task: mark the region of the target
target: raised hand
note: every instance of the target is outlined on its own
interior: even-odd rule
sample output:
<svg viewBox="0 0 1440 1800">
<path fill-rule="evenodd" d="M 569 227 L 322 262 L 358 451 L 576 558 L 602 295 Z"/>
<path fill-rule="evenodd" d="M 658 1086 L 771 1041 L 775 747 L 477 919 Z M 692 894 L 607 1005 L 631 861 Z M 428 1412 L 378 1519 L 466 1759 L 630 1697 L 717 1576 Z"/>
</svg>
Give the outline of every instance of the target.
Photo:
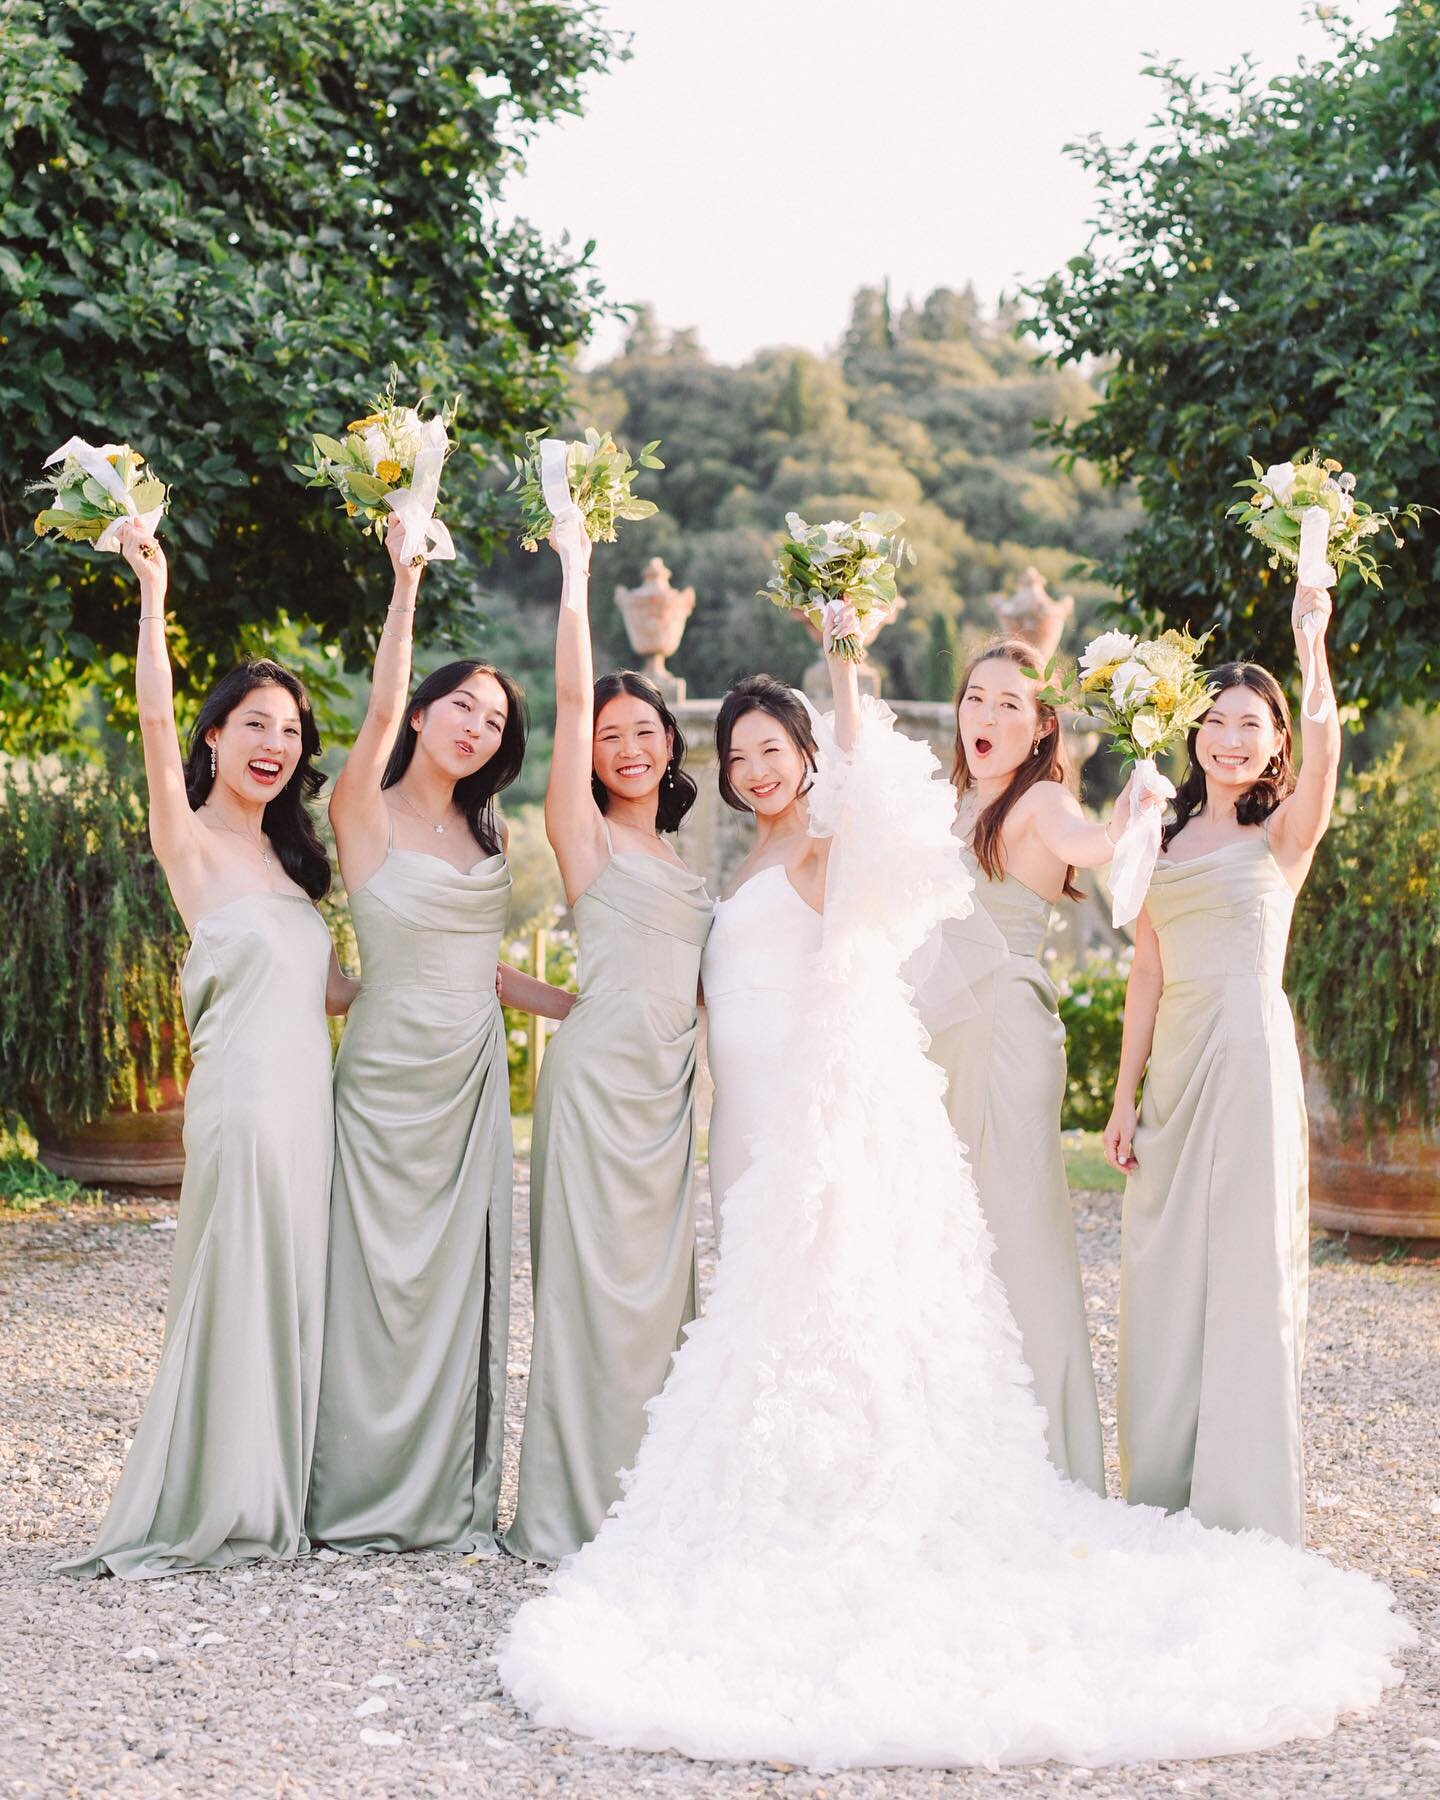
<svg viewBox="0 0 1440 1800">
<path fill-rule="evenodd" d="M 1333 612 L 1333 604 L 1330 592 L 1326 588 L 1304 586 L 1297 584 L 1292 610 L 1292 628 L 1298 631 L 1302 628 L 1302 623 L 1307 616 L 1318 616 L 1321 623 L 1321 636 L 1327 628 Z"/>
<path fill-rule="evenodd" d="M 162 595 L 168 582 L 168 565 L 163 550 L 153 533 L 137 517 L 124 520 L 119 529 L 119 542 L 122 555 L 140 579 L 142 595 L 158 590 Z"/>
</svg>

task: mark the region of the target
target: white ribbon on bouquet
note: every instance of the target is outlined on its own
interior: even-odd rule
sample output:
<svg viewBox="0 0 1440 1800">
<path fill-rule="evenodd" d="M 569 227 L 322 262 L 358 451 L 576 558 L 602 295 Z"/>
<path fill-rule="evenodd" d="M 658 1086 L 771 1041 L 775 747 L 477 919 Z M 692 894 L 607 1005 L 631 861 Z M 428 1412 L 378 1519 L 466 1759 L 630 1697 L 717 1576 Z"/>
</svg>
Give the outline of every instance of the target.
<svg viewBox="0 0 1440 1800">
<path fill-rule="evenodd" d="M 558 439 L 543 439 L 539 448 L 541 489 L 553 521 L 552 534 L 554 544 L 561 557 L 566 580 L 564 605 L 573 610 L 581 610 L 584 597 L 583 582 L 587 536 L 582 513 L 570 490 L 568 472 L 568 444 Z"/>
<path fill-rule="evenodd" d="M 1334 586 L 1338 575 L 1326 558 L 1331 516 L 1323 506 L 1307 507 L 1302 514 L 1297 575 L 1298 583 L 1303 586 L 1328 589 Z M 1310 652 L 1305 669 L 1301 706 L 1302 718 L 1313 723 L 1324 723 L 1329 717 L 1331 702 L 1328 692 L 1321 696 L 1318 710 L 1312 712 L 1311 703 L 1318 689 L 1316 642 L 1325 624 L 1321 614 L 1310 612 L 1303 615 L 1300 622 Z"/>
<path fill-rule="evenodd" d="M 77 436 L 72 436 L 45 460 L 44 468 L 71 458 L 110 495 L 123 510 L 127 518 L 135 518 L 151 533 L 166 509 L 163 503 L 143 514 L 139 513 L 124 480 L 108 458 L 126 447 L 114 444 L 93 446 Z M 125 521 L 122 517 L 106 525 L 95 542 L 95 549 L 105 552 L 117 552 L 120 546 L 120 530 Z"/>
<path fill-rule="evenodd" d="M 424 562 L 456 559 L 456 552 L 448 527 L 434 516 L 440 478 L 449 445 L 448 435 L 443 419 L 437 416 L 423 424 L 410 487 L 395 490 L 385 496 L 386 503 L 404 527 L 400 556 L 413 564 Z"/>
<path fill-rule="evenodd" d="M 1164 804 L 1175 797 L 1175 786 L 1160 772 L 1153 758 L 1145 757 L 1136 762 L 1132 770 L 1128 820 L 1117 843 L 1110 868 L 1113 925 L 1117 928 L 1131 923 L 1141 910 L 1160 849 Z"/>
</svg>

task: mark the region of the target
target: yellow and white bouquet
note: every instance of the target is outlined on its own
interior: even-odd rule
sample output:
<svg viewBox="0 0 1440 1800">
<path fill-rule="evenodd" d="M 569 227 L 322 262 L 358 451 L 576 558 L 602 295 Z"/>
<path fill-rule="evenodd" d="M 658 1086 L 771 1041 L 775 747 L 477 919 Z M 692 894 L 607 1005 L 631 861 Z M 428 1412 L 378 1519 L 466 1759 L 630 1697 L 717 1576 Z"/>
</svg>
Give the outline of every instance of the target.
<svg viewBox="0 0 1440 1800">
<path fill-rule="evenodd" d="M 400 553 L 413 564 L 454 559 L 456 553 L 449 529 L 435 516 L 440 473 L 453 446 L 449 434 L 458 407 L 453 399 L 427 419 L 417 407 L 397 404 L 398 370 L 392 369 L 386 388 L 372 399 L 370 413 L 348 424 L 344 440 L 317 433 L 312 436 L 313 464 L 294 466 L 310 487 L 333 487 L 341 496 L 346 514 L 383 542 L 390 515 L 397 515 L 406 529 Z"/>
<path fill-rule="evenodd" d="M 1159 852 L 1164 804 L 1175 796 L 1174 784 L 1158 770 L 1155 758 L 1181 741 L 1208 709 L 1215 693 L 1198 662 L 1210 634 L 1195 639 L 1188 631 L 1170 629 L 1151 641 L 1114 629 L 1092 639 L 1080 656 L 1078 671 L 1069 683 L 1042 688 L 1041 699 L 1054 706 L 1072 705 L 1096 722 L 1131 768 L 1130 817 L 1117 845 L 1111 867 L 1112 922 L 1118 927 L 1132 922 L 1140 910 Z M 1043 677 L 1049 681 L 1054 662 Z"/>
<path fill-rule="evenodd" d="M 1091 640 L 1081 655 L 1072 693 L 1062 697 L 1095 720 L 1129 764 L 1152 758 L 1179 743 L 1207 710 L 1214 692 L 1198 662 L 1210 633 L 1197 639 L 1184 630 L 1170 629 L 1151 641 L 1120 631 L 1108 631 Z"/>
<path fill-rule="evenodd" d="M 1269 551 L 1269 567 L 1278 570 L 1283 563 L 1296 570 L 1298 580 L 1305 586 L 1331 587 L 1346 568 L 1354 569 L 1366 584 L 1381 587 L 1378 561 L 1368 542 L 1385 530 L 1397 549 L 1405 542 L 1395 529 L 1397 519 L 1416 526 L 1420 509 L 1414 504 L 1380 512 L 1355 497 L 1355 477 L 1336 460 L 1301 451 L 1293 460 L 1264 468 L 1251 457 L 1252 477 L 1234 484 L 1250 490 L 1248 498 L 1237 501 L 1226 511 Z"/>
<path fill-rule="evenodd" d="M 71 437 L 46 459 L 45 468 L 60 464 L 56 471 L 30 486 L 30 492 L 47 492 L 53 497 L 33 521 L 37 538 L 53 532 L 64 539 L 92 543 L 99 551 L 118 551 L 120 526 L 129 518 L 136 518 L 152 533 L 168 506 L 168 488 L 156 478 L 141 454 L 125 444 L 91 445 L 79 437 Z"/>
<path fill-rule="evenodd" d="M 913 549 L 899 535 L 904 518 L 896 513 L 862 513 L 856 520 L 810 525 L 797 513 L 786 514 L 787 536 L 782 540 L 773 575 L 758 596 L 783 609 L 802 614 L 821 633 L 825 650 L 851 661 L 863 660 L 866 628 L 896 611 L 898 566 L 915 560 Z"/>
</svg>

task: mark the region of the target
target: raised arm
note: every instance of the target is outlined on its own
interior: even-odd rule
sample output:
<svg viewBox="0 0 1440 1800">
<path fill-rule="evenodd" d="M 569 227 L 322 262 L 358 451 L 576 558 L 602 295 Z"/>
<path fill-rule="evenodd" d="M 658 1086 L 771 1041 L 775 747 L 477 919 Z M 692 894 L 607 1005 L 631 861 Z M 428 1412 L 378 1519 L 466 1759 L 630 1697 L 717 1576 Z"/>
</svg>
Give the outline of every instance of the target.
<svg viewBox="0 0 1440 1800">
<path fill-rule="evenodd" d="M 1138 1121 L 1136 1098 L 1152 1047 L 1155 1022 L 1164 982 L 1158 939 L 1146 912 L 1142 909 L 1137 922 L 1134 957 L 1127 984 L 1120 1060 L 1112 1111 L 1102 1137 L 1107 1160 L 1121 1173 L 1128 1173 L 1137 1166 L 1132 1149 Z"/>
<path fill-rule="evenodd" d="M 380 781 L 398 730 L 402 726 L 411 675 L 414 616 L 422 567 L 414 567 L 399 554 L 405 528 L 394 515 L 387 526 L 386 545 L 394 573 L 392 595 L 379 640 L 365 717 L 336 783 L 329 804 L 345 883 L 352 890 L 366 882 L 384 859 L 388 848 L 388 824 Z"/>
<path fill-rule="evenodd" d="M 139 579 L 141 603 L 136 675 L 136 694 L 148 789 L 150 841 L 158 859 L 173 883 L 186 878 L 186 864 L 199 858 L 200 848 L 194 816 L 188 798 L 174 710 L 173 677 L 165 641 L 165 605 L 168 588 L 168 568 L 163 548 L 138 519 L 123 523 L 119 534 L 122 554 Z"/>
<path fill-rule="evenodd" d="M 826 660 L 829 671 L 834 708 L 836 740 L 841 750 L 847 752 L 854 748 L 858 735 L 860 715 L 857 664 L 841 656 L 827 653 Z"/>
<path fill-rule="evenodd" d="M 607 858 L 601 816 L 592 792 L 594 725 L 594 675 L 588 604 L 588 589 L 591 546 L 586 538 L 581 555 L 572 561 L 563 556 L 551 540 L 563 564 L 562 593 L 557 626 L 555 671 L 556 713 L 552 754 L 545 804 L 546 832 L 557 859 L 568 901 L 573 902 L 599 874 Z"/>
<path fill-rule="evenodd" d="M 1016 810 L 1025 812 L 1016 822 L 1028 826 L 1037 841 L 1061 862 L 1080 869 L 1107 865 L 1129 818 L 1131 782 L 1127 780 L 1112 808 L 1109 819 L 1103 823 L 1087 818 L 1073 794 L 1061 782 L 1041 781 L 1026 792 Z"/>
<path fill-rule="evenodd" d="M 1295 791 L 1276 809 L 1269 822 L 1270 843 L 1283 862 L 1291 864 L 1307 863 L 1329 826 L 1336 794 L 1341 751 L 1341 734 L 1324 641 L 1332 610 L 1330 594 L 1324 589 L 1297 586 L 1291 617 L 1301 670 L 1303 694 L 1313 675 L 1312 702 L 1317 711 L 1328 698 L 1325 721 L 1317 723 L 1306 715 L 1303 700 L 1301 723 L 1302 760 Z M 1317 615 L 1323 624 L 1312 642 L 1301 624 L 1307 615 Z"/>
</svg>

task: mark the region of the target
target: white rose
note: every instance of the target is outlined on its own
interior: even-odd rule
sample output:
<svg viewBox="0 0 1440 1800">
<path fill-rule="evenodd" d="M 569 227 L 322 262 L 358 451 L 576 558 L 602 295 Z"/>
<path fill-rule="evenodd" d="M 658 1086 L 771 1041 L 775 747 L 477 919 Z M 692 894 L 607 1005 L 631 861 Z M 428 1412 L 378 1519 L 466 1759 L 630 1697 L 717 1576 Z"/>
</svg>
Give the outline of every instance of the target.
<svg viewBox="0 0 1440 1800">
<path fill-rule="evenodd" d="M 1117 631 L 1111 631 L 1099 635 L 1090 642 L 1080 656 L 1079 663 L 1082 674 L 1089 674 L 1098 668 L 1131 657 L 1138 640 L 1132 635 Z"/>
<path fill-rule="evenodd" d="M 385 433 L 380 426 L 374 425 L 367 428 L 362 435 L 362 442 L 371 472 L 375 471 L 380 461 L 388 459 L 392 453 Z"/>
<path fill-rule="evenodd" d="M 1122 708 L 1143 702 L 1155 685 L 1157 677 L 1136 659 L 1130 658 L 1121 664 L 1112 677 L 1111 690 L 1114 703 Z"/>
<path fill-rule="evenodd" d="M 1268 466 L 1262 479 L 1264 483 L 1279 504 L 1288 505 L 1293 493 L 1295 478 L 1294 462 Z"/>
<path fill-rule="evenodd" d="M 1158 743 L 1161 733 L 1159 722 L 1153 714 L 1143 711 L 1136 714 L 1131 722 L 1131 732 L 1135 742 L 1140 748 L 1148 751 Z"/>
</svg>

